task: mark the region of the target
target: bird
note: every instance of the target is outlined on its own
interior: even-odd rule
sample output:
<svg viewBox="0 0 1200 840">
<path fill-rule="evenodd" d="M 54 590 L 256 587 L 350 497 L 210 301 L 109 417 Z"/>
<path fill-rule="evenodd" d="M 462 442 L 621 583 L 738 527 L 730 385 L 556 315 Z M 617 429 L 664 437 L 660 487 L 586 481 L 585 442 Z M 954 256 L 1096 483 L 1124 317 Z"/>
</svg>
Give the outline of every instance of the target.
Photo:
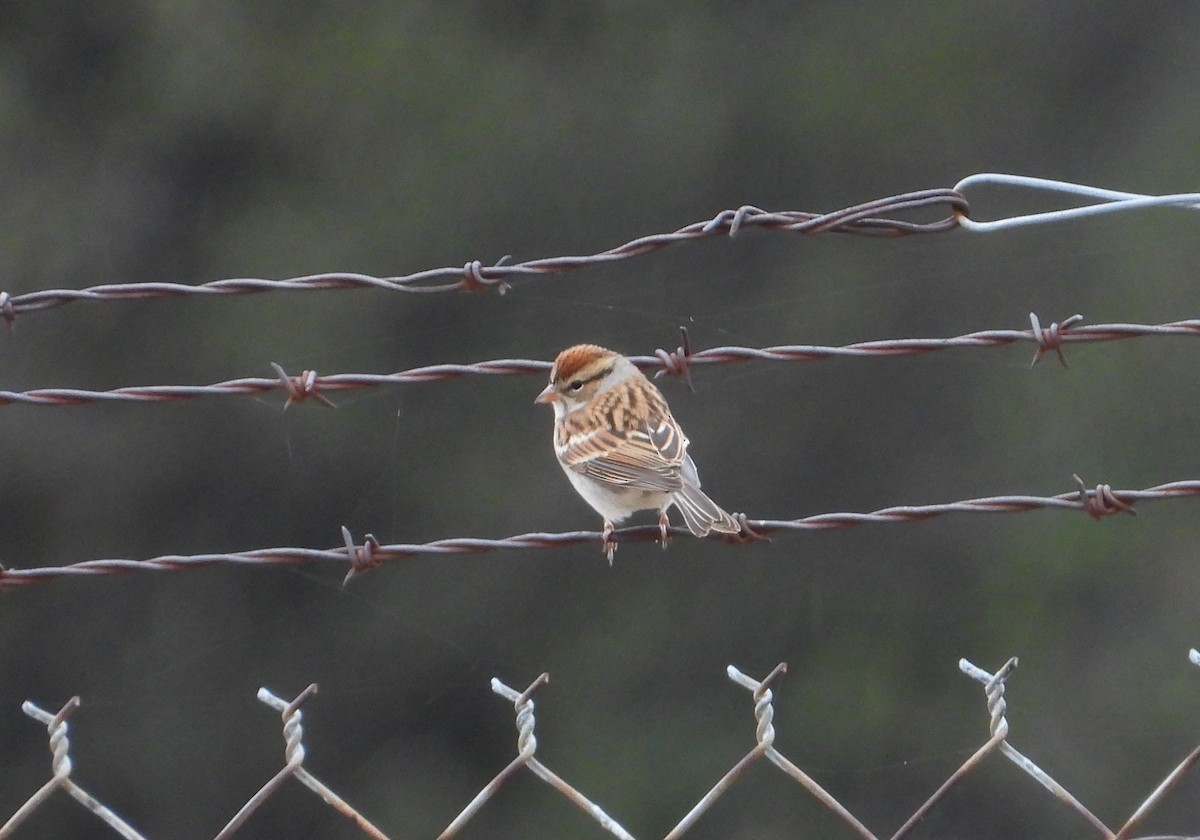
<svg viewBox="0 0 1200 840">
<path fill-rule="evenodd" d="M 578 344 L 560 352 L 553 363 L 548 384 L 535 399 L 535 403 L 552 405 L 554 412 L 553 446 L 558 461 L 577 493 L 603 518 L 602 547 L 611 565 L 616 544 L 612 537 L 615 526 L 637 511 L 658 510 L 662 547 L 667 546 L 668 508 L 675 505 L 692 535 L 703 537 L 714 531 L 727 534 L 740 534 L 740 524 L 702 491 L 697 469 L 686 449 L 690 443 L 672 414 L 662 393 L 626 356 L 595 344 Z"/>
</svg>

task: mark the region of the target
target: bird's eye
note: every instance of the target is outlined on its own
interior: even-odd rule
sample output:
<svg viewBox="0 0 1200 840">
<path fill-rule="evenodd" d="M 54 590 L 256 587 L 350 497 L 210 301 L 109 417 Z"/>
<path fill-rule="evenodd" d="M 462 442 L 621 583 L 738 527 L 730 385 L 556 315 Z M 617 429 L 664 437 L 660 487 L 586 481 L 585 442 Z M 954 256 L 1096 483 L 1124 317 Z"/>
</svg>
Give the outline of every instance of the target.
<svg viewBox="0 0 1200 840">
<path fill-rule="evenodd" d="M 582 380 L 577 379 L 570 382 L 568 389 L 573 392 L 580 390 L 584 384 Z"/>
</svg>

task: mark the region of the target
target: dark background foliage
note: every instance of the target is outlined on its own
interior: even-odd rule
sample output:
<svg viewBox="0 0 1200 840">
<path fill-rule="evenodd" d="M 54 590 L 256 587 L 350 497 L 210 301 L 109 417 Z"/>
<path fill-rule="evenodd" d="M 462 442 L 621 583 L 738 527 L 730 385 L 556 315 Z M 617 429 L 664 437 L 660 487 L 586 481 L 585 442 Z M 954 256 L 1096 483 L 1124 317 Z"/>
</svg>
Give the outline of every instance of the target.
<svg viewBox="0 0 1200 840">
<path fill-rule="evenodd" d="M 281 764 L 277 717 L 253 699 L 260 684 L 287 696 L 320 682 L 306 717 L 311 767 L 394 837 L 433 837 L 515 751 L 510 707 L 487 689 L 493 675 L 521 688 L 545 669 L 554 681 L 538 695 L 542 758 L 641 837 L 661 836 L 753 742 L 750 697 L 723 676 L 727 663 L 761 676 L 783 659 L 791 667 L 778 692 L 778 745 L 877 832 L 893 830 L 987 735 L 981 689 L 956 671 L 959 656 L 991 668 L 1021 656 L 1009 693 L 1014 740 L 1108 822 L 1117 824 L 1195 743 L 1200 676 L 1184 656 L 1198 642 L 1195 503 L 1179 500 L 1099 523 L 1066 513 L 946 518 L 932 523 L 789 535 L 744 549 L 680 538 L 669 548 L 624 546 L 611 569 L 596 548 L 421 559 L 388 565 L 342 588 L 338 569 L 233 569 L 57 582 L 0 596 L 0 815 L 9 815 L 49 776 L 43 733 L 18 710 L 26 697 L 52 708 L 81 693 L 73 738 L 78 780 L 154 839 L 211 836 Z M 11 293 L 116 282 L 291 276 L 335 269 L 390 275 L 470 261 L 589 253 L 742 205 L 817 211 L 1002 170 L 1153 193 L 1196 189 L 1199 7 L 1184 3 L 401 3 L 397 4 L 106 2 L 4 3 L 0 29 L 0 287 Z M 510 294 L 415 296 L 364 291 L 73 305 L 22 317 L 0 343 L 1 388 L 207 382 L 287 370 L 388 372 L 428 363 L 552 355 L 584 339 L 636 354 L 675 344 L 683 323 L 697 345 L 843 342 L 1024 326 L 1028 316 L 1153 323 L 1195 316 L 1196 217 L 1177 211 L 1152 211 L 1008 232 L 886 241 L 749 232 L 570 274 L 516 281 Z M 341 524 L 391 543 L 598 527 L 597 517 L 571 494 L 550 452 L 550 413 L 531 403 L 541 380 L 510 377 L 376 390 L 283 412 L 279 395 L 177 404 L 0 409 L 0 562 L 16 567 L 276 546 L 334 547 Z M 695 393 L 664 383 L 712 495 L 729 508 L 768 518 L 1071 488 L 1071 473 L 1129 488 L 1200 476 L 1195 350 L 1185 338 L 1071 347 L 1072 369 L 1028 365 L 1030 346 L 900 359 L 702 368 Z M 922 837 L 1082 836 L 1083 825 L 1016 769 L 995 758 L 934 811 Z M 758 767 L 692 831 L 697 838 L 847 837 L 847 831 L 787 780 Z M 600 829 L 531 779 L 519 778 L 468 827 L 463 837 L 601 837 Z M 239 837 L 353 837 L 352 827 L 292 786 L 271 800 Z M 23 837 L 98 837 L 92 817 L 64 799 L 39 810 Z M 1196 778 L 1157 811 L 1146 831 L 1197 833 Z M 1048 206 L 1000 189 L 971 192 L 979 218 Z"/>
</svg>

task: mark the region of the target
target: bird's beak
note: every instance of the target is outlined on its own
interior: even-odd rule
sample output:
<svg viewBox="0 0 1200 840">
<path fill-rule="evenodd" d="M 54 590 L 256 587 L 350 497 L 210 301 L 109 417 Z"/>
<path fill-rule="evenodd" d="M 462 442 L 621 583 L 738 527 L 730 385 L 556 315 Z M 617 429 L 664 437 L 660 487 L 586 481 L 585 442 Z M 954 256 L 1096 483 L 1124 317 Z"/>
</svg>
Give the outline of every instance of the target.
<svg viewBox="0 0 1200 840">
<path fill-rule="evenodd" d="M 559 400 L 559 396 L 554 389 L 553 382 L 539 393 L 534 402 L 538 404 L 550 404 Z"/>
</svg>

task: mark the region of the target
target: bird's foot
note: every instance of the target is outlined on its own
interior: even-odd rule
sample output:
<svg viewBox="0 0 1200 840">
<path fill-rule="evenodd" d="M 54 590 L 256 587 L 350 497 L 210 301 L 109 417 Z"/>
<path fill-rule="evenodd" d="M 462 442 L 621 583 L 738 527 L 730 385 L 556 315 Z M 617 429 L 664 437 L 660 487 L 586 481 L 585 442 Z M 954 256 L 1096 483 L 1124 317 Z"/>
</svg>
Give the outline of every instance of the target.
<svg viewBox="0 0 1200 840">
<path fill-rule="evenodd" d="M 605 520 L 602 532 L 602 549 L 606 555 L 610 566 L 613 564 L 614 554 L 618 544 L 611 538 L 616 526 L 611 521 Z"/>
<path fill-rule="evenodd" d="M 667 549 L 669 542 L 668 530 L 670 524 L 667 515 L 665 511 L 660 511 L 658 523 L 660 530 L 660 545 L 663 550 Z"/>
</svg>

